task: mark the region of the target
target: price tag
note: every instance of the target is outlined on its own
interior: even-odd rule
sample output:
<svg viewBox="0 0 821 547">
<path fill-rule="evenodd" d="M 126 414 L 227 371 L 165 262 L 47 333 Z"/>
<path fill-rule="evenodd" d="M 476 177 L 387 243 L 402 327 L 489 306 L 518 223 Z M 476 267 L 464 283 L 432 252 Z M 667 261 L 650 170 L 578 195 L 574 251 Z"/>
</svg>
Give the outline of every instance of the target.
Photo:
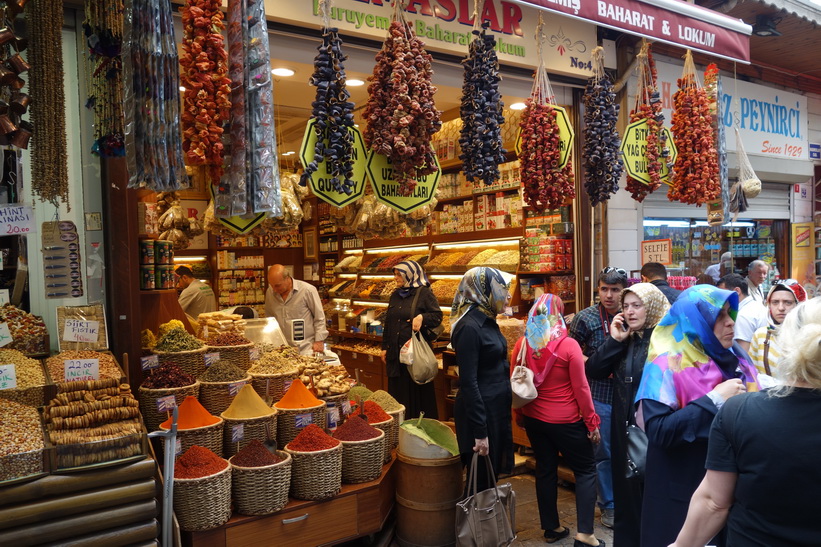
<svg viewBox="0 0 821 547">
<path fill-rule="evenodd" d="M 207 353 L 204 355 L 205 363 L 205 367 L 209 367 L 220 359 L 220 354 L 217 352 L 212 352 L 211 353 Z"/>
<path fill-rule="evenodd" d="M 32 207 L 28 206 L 23 206 L 7 205 L 0 208 L 0 234 L 5 235 L 11 235 L 26 234 L 35 231 L 34 216 Z"/>
<path fill-rule="evenodd" d="M 142 370 L 148 370 L 159 367 L 158 355 L 151 355 L 149 356 L 141 357 L 141 366 Z"/>
<path fill-rule="evenodd" d="M 63 341 L 85 342 L 96 343 L 99 337 L 99 321 L 85 321 L 73 319 L 67 319 L 65 325 L 63 333 Z"/>
<path fill-rule="evenodd" d="M 10 344 L 13 340 L 9 330 L 8 324 L 4 322 L 0 324 L 0 347 Z"/>
<path fill-rule="evenodd" d="M 179 455 L 182 451 L 182 447 L 181 440 L 180 438 L 176 438 L 175 447 L 175 455 Z"/>
<path fill-rule="evenodd" d="M 67 382 L 80 381 L 99 380 L 99 359 L 69 359 L 64 361 L 64 375 Z"/>
<path fill-rule="evenodd" d="M 327 410 L 327 429 L 335 429 L 340 421 L 340 415 L 339 408 L 335 405 L 330 405 L 329 403 Z"/>
<path fill-rule="evenodd" d="M 14 364 L 4 364 L 0 366 L 0 390 L 9 389 L 13 389 L 17 387 L 16 368 Z"/>
<path fill-rule="evenodd" d="M 237 394 L 247 382 L 245 381 L 238 381 L 240 382 L 236 382 L 229 384 L 228 389 L 229 387 L 229 396 L 236 396 Z"/>
<path fill-rule="evenodd" d="M 312 413 L 305 413 L 303 414 L 297 414 L 295 417 L 295 425 L 297 429 L 301 429 L 313 423 L 313 417 Z"/>
<path fill-rule="evenodd" d="M 9 289 L 0 289 L 0 306 L 4 305 L 10 302 L 10 298 Z M 1 252 L 0 256 L 2 256 Z"/>
<path fill-rule="evenodd" d="M 255 347 L 249 350 L 249 358 L 251 361 L 255 361 L 259 359 L 259 349 Z"/>
<path fill-rule="evenodd" d="M 176 403 L 176 399 L 174 395 L 170 395 L 158 398 L 156 401 L 157 409 L 159 413 L 171 412 L 177 405 Z"/>
<path fill-rule="evenodd" d="M 342 411 L 344 415 L 349 415 L 351 412 L 351 408 L 350 401 L 346 400 L 342 402 Z"/>
<path fill-rule="evenodd" d="M 244 424 L 240 423 L 241 424 L 236 424 L 232 426 L 231 437 L 232 435 L 232 442 L 236 443 L 242 441 L 244 438 Z"/>
</svg>

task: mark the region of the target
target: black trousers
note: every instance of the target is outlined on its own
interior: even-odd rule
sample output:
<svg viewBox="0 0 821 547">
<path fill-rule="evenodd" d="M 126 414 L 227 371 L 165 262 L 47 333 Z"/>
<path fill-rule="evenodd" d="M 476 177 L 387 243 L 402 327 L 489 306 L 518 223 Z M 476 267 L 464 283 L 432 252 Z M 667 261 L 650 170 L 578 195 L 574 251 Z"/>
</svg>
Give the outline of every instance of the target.
<svg viewBox="0 0 821 547">
<path fill-rule="evenodd" d="M 558 458 L 560 452 L 575 475 L 576 489 L 577 528 L 579 533 L 590 534 L 594 533 L 594 516 L 596 500 L 596 470 L 593 446 L 587 435 L 587 429 L 583 421 L 567 424 L 552 424 L 525 416 L 525 428 L 535 454 L 536 462 L 536 483 L 537 499 L 542 530 L 552 530 L 560 526 L 557 504 Z"/>
</svg>

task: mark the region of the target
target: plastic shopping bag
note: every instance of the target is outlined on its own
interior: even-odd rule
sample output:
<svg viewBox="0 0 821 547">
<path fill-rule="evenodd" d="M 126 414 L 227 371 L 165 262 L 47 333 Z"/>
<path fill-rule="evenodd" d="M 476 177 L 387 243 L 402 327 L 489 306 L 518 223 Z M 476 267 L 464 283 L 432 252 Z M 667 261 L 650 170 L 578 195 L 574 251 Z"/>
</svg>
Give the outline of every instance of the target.
<svg viewBox="0 0 821 547">
<path fill-rule="evenodd" d="M 399 359 L 401 363 L 408 365 L 412 365 L 414 356 L 413 351 L 414 349 L 412 343 L 413 337 L 411 337 L 402 347 L 400 350 Z"/>
</svg>

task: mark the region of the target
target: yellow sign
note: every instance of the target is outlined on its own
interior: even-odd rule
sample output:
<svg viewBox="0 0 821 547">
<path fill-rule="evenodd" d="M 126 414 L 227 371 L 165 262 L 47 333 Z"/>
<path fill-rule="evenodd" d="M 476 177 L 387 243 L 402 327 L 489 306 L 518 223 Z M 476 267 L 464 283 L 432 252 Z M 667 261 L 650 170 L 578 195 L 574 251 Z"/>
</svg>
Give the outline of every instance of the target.
<svg viewBox="0 0 821 547">
<path fill-rule="evenodd" d="M 623 137 L 621 145 L 624 166 L 631 177 L 647 185 L 651 183 L 648 171 L 648 162 L 646 156 L 648 128 L 646 118 L 628 125 Z M 669 150 L 669 156 L 659 158 L 661 165 L 661 181 L 667 183 L 669 178 L 671 170 L 668 166 L 674 164 L 677 156 L 677 149 L 673 141 L 672 134 L 668 128 L 663 128 L 663 132 L 666 136 L 666 145 Z"/>
<path fill-rule="evenodd" d="M 339 191 L 332 181 L 334 175 L 329 171 L 330 163 L 326 161 L 317 164 L 319 168 L 312 173 L 309 179 L 309 183 L 313 192 L 317 197 L 334 206 L 341 207 L 360 199 L 364 193 L 366 182 L 367 160 L 367 153 L 361 133 L 358 128 L 349 128 L 349 132 L 353 135 L 352 158 L 353 162 L 352 167 L 353 174 L 351 178 L 354 184 L 350 192 Z M 300 159 L 304 168 L 314 161 L 315 150 L 318 139 L 315 129 L 316 119 L 312 118 L 308 123 L 300 150 Z M 338 177 L 340 184 L 344 177 L 344 173 L 340 173 Z M 327 138 L 325 142 L 327 156 Z"/>
<path fill-rule="evenodd" d="M 791 277 L 803 284 L 808 282 L 815 283 L 814 238 L 814 225 L 811 221 L 806 223 L 793 223 L 791 226 L 792 231 L 791 244 L 791 254 L 790 258 L 791 268 Z"/>
<path fill-rule="evenodd" d="M 267 217 L 267 213 L 253 213 L 250 215 L 243 216 L 221 217 L 215 216 L 220 223 L 221 224 L 234 232 L 240 235 L 246 234 L 252 230 L 262 222 Z M 213 199 L 215 196 L 215 186 L 210 185 L 212 197 Z"/>
<path fill-rule="evenodd" d="M 563 169 L 566 165 L 569 159 L 575 137 L 575 133 L 572 126 L 568 115 L 564 107 L 558 106 L 553 106 L 556 113 L 556 119 L 559 129 L 559 146 L 561 151 L 559 169 Z M 515 149 L 517 156 L 521 154 L 521 129 L 519 129 L 515 143 Z"/>
<path fill-rule="evenodd" d="M 660 240 L 646 240 L 641 242 L 641 259 L 643 265 L 649 262 L 656 262 L 665 265 L 673 265 L 671 239 L 662 239 Z"/>
<path fill-rule="evenodd" d="M 417 184 L 411 195 L 405 196 L 400 194 L 400 186 L 393 178 L 393 168 L 390 159 L 386 156 L 372 152 L 368 162 L 368 172 L 375 195 L 379 201 L 403 213 L 409 213 L 427 204 L 434 198 L 441 174 L 438 158 L 436 158 L 436 171 L 417 180 Z"/>
</svg>

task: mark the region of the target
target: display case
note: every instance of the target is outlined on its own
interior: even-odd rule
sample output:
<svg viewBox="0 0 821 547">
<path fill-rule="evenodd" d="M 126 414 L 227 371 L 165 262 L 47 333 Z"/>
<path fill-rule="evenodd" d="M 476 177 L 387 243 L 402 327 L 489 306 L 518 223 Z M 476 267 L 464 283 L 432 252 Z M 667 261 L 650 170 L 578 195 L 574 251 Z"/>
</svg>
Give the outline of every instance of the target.
<svg viewBox="0 0 821 547">
<path fill-rule="evenodd" d="M 475 266 L 486 266 L 496 268 L 513 274 L 518 270 L 519 262 L 519 250 L 520 238 L 507 238 L 505 239 L 494 239 L 444 243 L 432 243 L 431 248 L 430 260 L 425 264 L 425 270 L 430 274 L 443 273 L 464 273 Z"/>
</svg>

